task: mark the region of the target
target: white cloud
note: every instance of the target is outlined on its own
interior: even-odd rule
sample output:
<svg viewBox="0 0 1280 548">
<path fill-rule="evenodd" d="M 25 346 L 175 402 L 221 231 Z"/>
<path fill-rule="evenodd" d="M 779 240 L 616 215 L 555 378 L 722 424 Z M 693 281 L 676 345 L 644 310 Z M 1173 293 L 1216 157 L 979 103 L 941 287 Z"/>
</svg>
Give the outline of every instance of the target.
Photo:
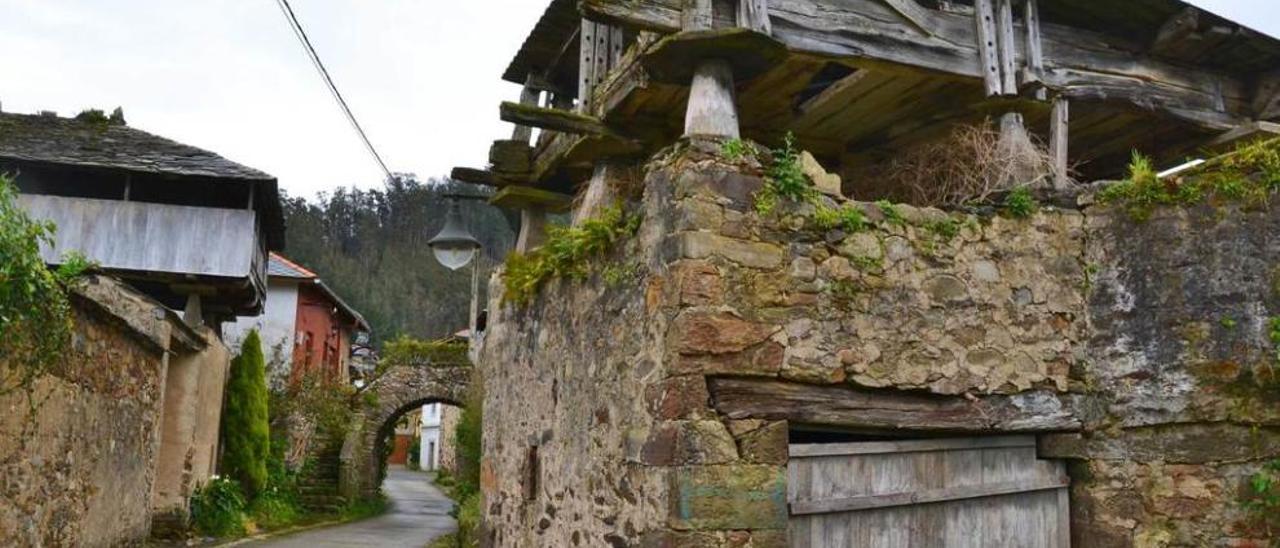
<svg viewBox="0 0 1280 548">
<path fill-rule="evenodd" d="M 173 1 L 169 0 L 0 0 L 0 101 L 8 112 L 57 111 L 67 116 L 87 107 L 109 109 L 122 105 L 132 126 L 211 150 L 276 175 L 291 193 L 307 195 L 342 184 L 379 185 L 381 174 L 347 124 L 307 60 L 273 0 Z M 455 165 L 484 166 L 489 142 L 509 135 L 510 126 L 497 120 L 497 105 L 518 95 L 517 87 L 500 82 L 500 75 L 548 3 L 544 0 L 291 0 L 314 43 L 365 128 L 393 170 L 415 172 L 424 177 L 444 175 Z M 1272 0 L 1195 0 L 1196 4 L 1274 35 L 1280 35 L 1280 18 Z"/>
</svg>

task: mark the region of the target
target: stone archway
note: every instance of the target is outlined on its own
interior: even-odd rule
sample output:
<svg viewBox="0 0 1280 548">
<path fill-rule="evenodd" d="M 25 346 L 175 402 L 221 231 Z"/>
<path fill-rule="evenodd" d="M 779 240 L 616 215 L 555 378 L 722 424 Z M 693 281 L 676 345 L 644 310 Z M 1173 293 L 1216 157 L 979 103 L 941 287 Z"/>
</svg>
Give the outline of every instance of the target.
<svg viewBox="0 0 1280 548">
<path fill-rule="evenodd" d="M 376 495 L 380 483 L 379 445 L 387 429 L 394 427 L 394 422 L 403 414 L 416 407 L 429 403 L 439 403 L 461 406 L 469 386 L 473 369 L 470 365 L 394 365 L 357 394 L 361 402 L 360 409 L 354 418 L 352 427 L 345 437 L 340 457 L 339 490 L 349 500 Z"/>
</svg>

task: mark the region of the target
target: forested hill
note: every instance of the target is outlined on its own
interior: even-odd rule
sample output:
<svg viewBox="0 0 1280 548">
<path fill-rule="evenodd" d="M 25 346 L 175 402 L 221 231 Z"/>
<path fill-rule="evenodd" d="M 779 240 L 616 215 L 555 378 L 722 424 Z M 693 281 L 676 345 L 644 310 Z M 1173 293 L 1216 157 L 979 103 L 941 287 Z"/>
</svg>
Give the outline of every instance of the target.
<svg viewBox="0 0 1280 548">
<path fill-rule="evenodd" d="M 421 338 L 438 338 L 467 327 L 470 301 L 470 266 L 454 273 L 437 263 L 426 243 L 442 228 L 448 205 L 445 194 L 488 195 L 487 188 L 435 179 L 423 183 L 409 174 L 387 184 L 380 190 L 342 188 L 310 198 L 286 197 L 287 248 L 283 254 L 318 273 L 323 280 L 371 322 L 375 343 L 405 334 Z M 484 246 L 480 290 L 484 299 L 489 271 L 506 256 L 515 241 L 512 228 L 501 211 L 481 201 L 461 201 L 462 219 Z"/>
</svg>

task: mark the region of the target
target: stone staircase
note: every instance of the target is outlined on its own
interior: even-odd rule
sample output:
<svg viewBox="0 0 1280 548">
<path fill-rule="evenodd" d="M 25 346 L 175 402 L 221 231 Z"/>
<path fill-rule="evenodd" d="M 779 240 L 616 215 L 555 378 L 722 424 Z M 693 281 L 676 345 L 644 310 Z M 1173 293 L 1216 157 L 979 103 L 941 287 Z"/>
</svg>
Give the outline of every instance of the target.
<svg viewBox="0 0 1280 548">
<path fill-rule="evenodd" d="M 329 513 L 338 513 L 348 501 L 339 494 L 339 474 L 340 464 L 338 448 L 330 448 L 321 451 L 311 457 L 298 478 L 301 501 L 304 507 L 311 511 Z"/>
</svg>

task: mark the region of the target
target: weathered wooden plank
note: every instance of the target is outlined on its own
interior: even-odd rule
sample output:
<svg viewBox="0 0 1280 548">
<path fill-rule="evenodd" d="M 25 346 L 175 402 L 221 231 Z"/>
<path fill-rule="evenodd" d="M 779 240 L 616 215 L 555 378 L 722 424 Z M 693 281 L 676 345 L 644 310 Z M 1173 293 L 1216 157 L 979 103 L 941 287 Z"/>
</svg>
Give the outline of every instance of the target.
<svg viewBox="0 0 1280 548">
<path fill-rule="evenodd" d="M 1073 431 L 1080 429 L 1080 422 L 1064 402 L 1047 393 L 1018 396 L 990 396 L 974 402 L 958 397 L 929 396 L 891 391 L 870 391 L 841 387 L 828 387 L 761 379 L 733 378 L 714 378 L 709 381 L 713 403 L 718 411 L 734 419 L 754 418 L 791 421 L 795 423 L 878 429 L 907 429 L 923 431 L 980 432 L 1003 431 L 1008 432 Z"/>
<path fill-rule="evenodd" d="M 998 448 L 1036 447 L 1036 439 L 1031 436 L 996 436 L 992 437 L 885 441 L 881 442 L 832 443 L 816 444 L 794 444 L 789 447 L 790 458 L 807 458 L 831 456 L 950 451 Z"/>
<path fill-rule="evenodd" d="M 750 29 L 767 35 L 772 33 L 772 26 L 768 12 L 768 6 L 769 0 L 738 0 L 737 7 L 737 25 L 740 27 Z M 903 0 L 891 0 L 894 1 L 905 1 Z"/>
<path fill-rule="evenodd" d="M 578 112 L 589 113 L 596 80 L 595 69 L 597 24 L 587 19 L 582 19 L 579 35 L 579 71 Z"/>
<path fill-rule="evenodd" d="M 878 509 L 928 503 L 933 503 L 1057 489 L 1068 486 L 1070 482 L 1065 477 L 1052 480 L 1043 479 L 1008 481 L 921 491 L 873 495 L 840 499 L 797 501 L 789 504 L 792 515 L 802 515 Z"/>
<path fill-rule="evenodd" d="M 701 60 L 694 74 L 687 106 L 685 121 L 685 136 L 695 136 L 736 138 L 740 136 L 739 122 L 734 95 L 734 80 L 732 70 L 727 61 L 717 59 Z"/>
<path fill-rule="evenodd" d="M 493 173 L 487 170 L 483 169 L 460 167 L 455 167 L 451 172 L 450 178 L 455 181 L 492 187 L 502 186 Z"/>
<path fill-rule="evenodd" d="M 1186 65 L 1175 64 L 1131 52 L 1112 44 L 1121 38 L 1105 36 L 1091 30 L 1041 23 L 1046 86 L 1071 98 L 1091 100 L 1118 100 L 1166 113 L 1205 127 L 1225 130 L 1245 122 L 1253 96 L 1239 79 Z M 877 0 L 843 0 L 836 6 L 816 0 L 772 0 L 768 6 L 775 36 L 795 52 L 844 58 L 856 63 L 885 63 L 965 77 L 983 78 L 990 66 L 978 52 L 980 44 L 973 16 L 947 11 L 923 9 L 934 37 L 924 37 L 899 14 Z M 679 0 L 582 0 L 581 7 L 588 15 L 635 27 L 668 32 L 680 30 L 681 8 Z"/>
<path fill-rule="evenodd" d="M 1022 73 L 1020 86 L 1025 86 L 1033 84 L 1041 84 L 1044 66 L 1040 17 L 1039 13 L 1038 0 L 1025 0 L 1024 11 L 1024 26 L 1026 33 L 1026 68 Z M 1047 91 L 1041 87 L 1035 91 L 1035 98 L 1042 101 L 1047 99 Z"/>
<path fill-rule="evenodd" d="M 504 121 L 515 123 L 523 127 L 535 127 L 560 132 L 584 135 L 594 135 L 599 136 L 610 135 L 617 136 L 615 132 L 597 118 L 580 113 L 508 102 L 500 104 L 500 118 Z"/>
<path fill-rule="evenodd" d="M 1012 9 L 1012 0 L 997 0 L 997 47 L 999 54 L 999 59 L 1002 93 L 1006 95 L 1016 95 L 1018 91 L 1016 79 L 1017 55 Z"/>
<path fill-rule="evenodd" d="M 714 12 L 714 7 L 713 0 L 687 0 L 684 5 L 681 15 L 680 27 L 673 30 L 704 30 L 713 28 Z"/>
<path fill-rule="evenodd" d="M 521 105 L 532 107 L 537 107 L 541 93 L 532 83 L 535 76 L 531 75 L 527 78 L 526 83 L 521 92 L 519 103 Z M 521 141 L 528 143 L 532 140 L 532 127 L 517 123 L 513 129 L 512 140 Z"/>
<path fill-rule="evenodd" d="M 511 209 L 539 209 L 554 212 L 561 212 L 568 211 L 572 204 L 573 197 L 545 190 L 516 185 L 512 185 L 504 188 L 491 198 L 489 203 L 495 206 Z"/>
<path fill-rule="evenodd" d="M 975 0 L 974 12 L 979 54 L 982 65 L 982 75 L 988 96 L 995 96 L 1003 93 L 1003 82 L 999 54 L 999 37 L 997 20 L 993 0 Z"/>
</svg>

